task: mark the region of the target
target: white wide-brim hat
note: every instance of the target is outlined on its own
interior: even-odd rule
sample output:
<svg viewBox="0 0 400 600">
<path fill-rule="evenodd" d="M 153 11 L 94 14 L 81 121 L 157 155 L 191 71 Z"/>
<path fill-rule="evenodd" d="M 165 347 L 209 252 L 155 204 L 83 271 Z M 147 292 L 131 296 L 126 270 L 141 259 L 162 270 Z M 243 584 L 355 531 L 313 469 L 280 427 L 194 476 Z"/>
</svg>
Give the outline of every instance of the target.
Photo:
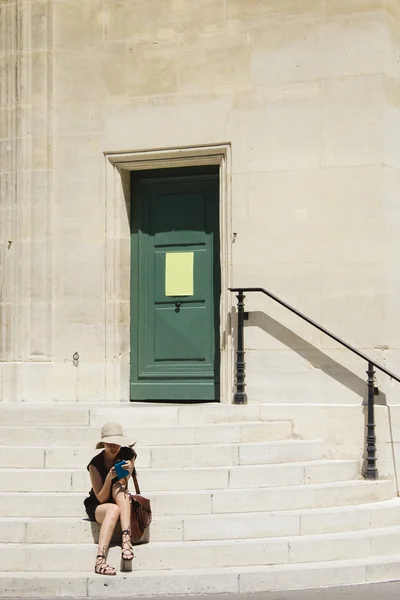
<svg viewBox="0 0 400 600">
<path fill-rule="evenodd" d="M 111 444 L 115 444 L 121 446 L 127 446 L 132 447 L 137 442 L 131 442 L 123 435 L 123 431 L 121 425 L 117 423 L 113 422 L 109 422 L 104 425 L 101 430 L 101 439 L 96 445 L 96 449 L 100 449 L 103 448 L 105 443 Z"/>
</svg>

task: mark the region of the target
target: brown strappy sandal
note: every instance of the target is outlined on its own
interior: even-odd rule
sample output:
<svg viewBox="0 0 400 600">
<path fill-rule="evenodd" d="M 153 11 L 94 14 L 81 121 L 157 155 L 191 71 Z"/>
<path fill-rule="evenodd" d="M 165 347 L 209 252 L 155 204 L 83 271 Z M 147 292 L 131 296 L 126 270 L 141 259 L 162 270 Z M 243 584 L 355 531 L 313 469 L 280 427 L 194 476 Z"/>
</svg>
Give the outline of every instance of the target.
<svg viewBox="0 0 400 600">
<path fill-rule="evenodd" d="M 105 554 L 101 552 L 99 552 L 96 557 L 95 572 L 97 574 L 105 575 L 110 576 L 115 576 L 116 572 L 115 568 L 111 566 L 106 563 Z"/>
<path fill-rule="evenodd" d="M 131 535 L 129 529 L 125 529 L 121 531 L 122 535 L 122 544 L 121 548 L 122 550 L 122 554 L 121 556 L 123 561 L 129 562 L 133 560 L 134 556 L 134 554 L 132 548 L 131 539 Z M 128 536 L 128 539 L 123 540 L 124 536 Z"/>
</svg>

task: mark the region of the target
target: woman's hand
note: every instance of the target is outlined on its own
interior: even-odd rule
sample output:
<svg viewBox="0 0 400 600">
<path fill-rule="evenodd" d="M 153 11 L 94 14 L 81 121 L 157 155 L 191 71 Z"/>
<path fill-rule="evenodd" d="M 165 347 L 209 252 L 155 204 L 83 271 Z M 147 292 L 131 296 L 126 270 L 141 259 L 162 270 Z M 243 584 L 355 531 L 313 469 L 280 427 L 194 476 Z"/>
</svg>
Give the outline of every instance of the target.
<svg viewBox="0 0 400 600">
<path fill-rule="evenodd" d="M 129 476 L 131 476 L 133 471 L 134 465 L 131 460 L 126 460 L 124 465 L 123 466 L 124 469 L 129 471 Z"/>
<path fill-rule="evenodd" d="M 114 467 L 111 467 L 111 468 L 107 474 L 106 479 L 107 480 L 111 482 L 117 475 Z"/>
</svg>

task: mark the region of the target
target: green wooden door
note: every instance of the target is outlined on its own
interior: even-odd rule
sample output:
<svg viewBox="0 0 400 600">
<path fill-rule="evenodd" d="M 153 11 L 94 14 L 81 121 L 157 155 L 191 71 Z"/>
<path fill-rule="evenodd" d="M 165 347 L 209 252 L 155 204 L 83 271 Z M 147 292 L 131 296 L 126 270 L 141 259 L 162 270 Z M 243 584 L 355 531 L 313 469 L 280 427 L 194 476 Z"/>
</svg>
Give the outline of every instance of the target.
<svg viewBox="0 0 400 600">
<path fill-rule="evenodd" d="M 132 173 L 131 200 L 132 212 L 131 269 L 131 400 L 219 400 L 219 323 L 220 287 L 219 232 L 219 176 L 215 167 L 199 169 L 172 169 Z"/>
</svg>

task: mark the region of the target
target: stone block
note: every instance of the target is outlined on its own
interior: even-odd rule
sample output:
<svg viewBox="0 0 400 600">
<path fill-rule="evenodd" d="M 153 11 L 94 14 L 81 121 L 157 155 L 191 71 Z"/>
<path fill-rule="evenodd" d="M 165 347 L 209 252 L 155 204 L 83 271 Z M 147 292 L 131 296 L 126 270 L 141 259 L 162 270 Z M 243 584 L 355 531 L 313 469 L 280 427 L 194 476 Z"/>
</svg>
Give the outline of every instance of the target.
<svg viewBox="0 0 400 600">
<path fill-rule="evenodd" d="M 299 516 L 292 514 L 287 515 L 274 513 L 269 514 L 251 513 L 242 513 L 244 514 L 224 515 L 216 515 L 212 518 L 194 517 L 184 519 L 184 540 L 218 540 L 280 537 L 296 535 L 300 533 L 299 525 L 300 521 Z"/>
<path fill-rule="evenodd" d="M 349 531 L 368 529 L 370 528 L 371 511 L 368 505 L 360 506 L 354 507 L 350 506 L 346 507 L 327 509 L 307 510 L 300 514 L 300 528 L 303 535 L 330 533 L 351 532 Z"/>
<path fill-rule="evenodd" d="M 301 17 L 311 17 L 320 16 L 323 9 L 323 2 L 320 0 L 282 0 L 274 0 L 266 2 L 262 0 L 253 0 L 245 4 L 242 3 L 241 0 L 228 0 L 227 5 L 227 10 L 228 18 L 242 20 L 253 20 L 256 22 L 272 16 L 295 16 L 299 19 Z"/>
<path fill-rule="evenodd" d="M 339 77 L 331 79 L 325 79 L 321 82 L 322 90 L 322 101 L 324 107 L 345 107 L 350 105 L 356 107 L 375 104 L 385 102 L 385 98 L 390 84 L 387 77 L 380 73 L 343 77 Z M 347 3 L 348 6 L 353 3 Z"/>
<path fill-rule="evenodd" d="M 328 17 L 335 17 L 339 15 L 346 15 L 367 12 L 380 11 L 382 8 L 382 0 L 352 0 L 347 2 L 344 0 L 330 0 L 325 3 L 325 15 Z"/>
<path fill-rule="evenodd" d="M 195 491 L 182 493 L 172 492 L 153 493 L 151 497 L 152 507 L 153 513 L 161 516 L 165 515 L 172 516 L 177 516 L 185 514 L 210 514 L 211 510 L 213 494 L 211 492 Z"/>
<path fill-rule="evenodd" d="M 27 446 L 16 447 L 10 446 L 0 446 L 0 464 L 2 468 L 13 469 L 23 468 L 24 469 L 44 467 L 45 464 L 44 459 L 44 449 L 40 448 L 31 447 Z"/>
<path fill-rule="evenodd" d="M 360 477 L 361 466 L 358 461 L 334 461 L 330 462 L 326 461 L 321 461 L 321 463 L 311 464 L 305 465 L 304 472 L 304 482 L 309 484 L 326 483 L 333 481 L 348 480 L 353 480 Z"/>
<path fill-rule="evenodd" d="M 0 111 L 0 139 L 3 140 L 7 140 L 9 137 L 9 130 L 8 111 L 5 109 L 1 108 Z"/>
<path fill-rule="evenodd" d="M 390 556 L 396 555 L 399 545 L 399 541 L 400 531 L 398 526 L 389 528 L 379 529 L 372 532 L 376 535 L 371 535 L 370 548 L 371 556 L 381 556 L 383 555 Z"/>
<path fill-rule="evenodd" d="M 371 512 L 371 528 L 380 528 L 387 527 L 398 526 L 400 521 L 399 514 L 400 510 L 398 498 L 396 498 L 391 501 L 380 506 L 376 506 Z"/>
<path fill-rule="evenodd" d="M 218 445 L 179 446 L 173 447 L 154 447 L 151 452 L 151 463 L 153 468 L 181 467 L 197 466 L 195 467 L 207 466 L 211 467 L 238 464 L 238 447 L 229 445 Z"/>
<path fill-rule="evenodd" d="M 54 100 L 56 105 L 60 105 L 66 102 L 70 105 L 73 100 L 76 104 L 83 102 L 98 102 L 105 92 L 104 82 L 102 78 L 101 61 L 101 53 L 97 47 L 89 47 L 80 49 L 79 52 L 72 50 L 56 50 L 54 53 Z M 70 164 L 68 168 L 72 168 Z"/>
<path fill-rule="evenodd" d="M 73 575 L 60 577 L 55 574 L 50 574 L 26 573 L 22 576 L 14 577 L 10 574 L 4 573 L 0 573 L 0 596 L 7 598 L 18 598 L 28 593 L 32 597 L 37 598 L 65 596 L 66 597 L 85 597 L 87 593 L 87 577 L 77 577 Z"/>
<path fill-rule="evenodd" d="M 358 265 L 352 264 L 342 265 L 341 273 L 335 276 L 342 286 L 348 284 L 348 291 L 351 297 L 342 295 L 327 287 L 323 295 L 323 309 L 324 321 L 331 330 L 334 322 L 338 323 L 336 327 L 336 335 L 351 341 L 359 348 L 371 348 L 368 353 L 375 361 L 373 346 L 385 345 L 387 341 L 387 326 L 384 317 L 385 310 L 383 297 L 376 292 L 371 293 L 371 289 L 378 290 L 382 283 L 382 273 L 379 268 L 367 263 Z M 361 393 L 361 381 L 365 391 L 364 376 L 366 368 L 366 363 L 359 359 L 355 372 L 359 378 L 359 385 Z M 375 314 L 374 320 L 369 328 L 365 328 L 366 314 Z M 350 369 L 355 361 L 355 356 L 346 356 L 346 362 Z M 335 352 L 339 359 L 343 351 Z M 327 276 L 322 275 L 323 282 L 327 281 Z M 340 325 L 337 320 L 340 313 Z M 334 341 L 328 344 L 335 345 Z"/>
<path fill-rule="evenodd" d="M 102 0 L 83 0 L 85 1 L 71 0 L 66 1 L 60 0 L 54 7 L 54 38 L 56 47 L 62 49 L 73 49 L 77 50 L 87 46 L 100 46 L 103 41 L 104 19 Z"/>
<path fill-rule="evenodd" d="M 121 0 L 114 2 L 111 0 L 107 0 L 105 4 L 105 21 L 106 25 L 105 32 L 106 41 L 122 41 L 137 38 L 157 38 L 163 35 L 163 31 L 168 32 L 171 28 L 170 24 L 172 4 L 169 0 L 165 1 L 161 0 L 155 0 L 150 4 L 145 5 L 139 0 Z"/>
<path fill-rule="evenodd" d="M 237 172 L 245 172 L 252 173 L 257 172 L 308 169 L 318 168 L 320 163 L 321 145 L 321 111 L 315 106 L 285 106 L 273 105 L 250 111 L 246 110 L 231 110 L 228 126 L 228 130 L 234 150 L 232 157 L 233 161 L 233 169 Z M 266 144 L 266 140 L 273 140 L 273 143 Z"/>
<path fill-rule="evenodd" d="M 154 518 L 151 525 L 150 534 L 150 541 L 183 541 L 184 521 L 177 516 L 176 518 L 172 517 L 160 518 Z"/>
<path fill-rule="evenodd" d="M 69 543 L 73 544 L 78 543 L 88 543 L 95 540 L 96 534 L 98 529 L 97 524 L 93 524 L 89 520 L 73 518 L 65 519 L 56 519 L 28 519 L 26 522 L 26 542 L 29 544 L 52 544 L 55 539 L 61 540 L 64 544 Z"/>
<path fill-rule="evenodd" d="M 391 558 L 385 557 L 380 560 L 376 560 L 371 564 L 366 565 L 366 581 L 369 583 L 381 581 L 394 581 L 398 579 L 400 575 L 400 561 L 394 557 Z"/>
<path fill-rule="evenodd" d="M 397 1 L 395 0 L 383 0 L 383 7 L 386 13 L 393 17 L 398 21 L 400 20 L 400 9 Z"/>
<path fill-rule="evenodd" d="M 364 583 L 365 577 L 365 567 L 361 564 L 352 565 L 350 566 L 346 564 L 342 565 L 335 563 L 331 565 L 322 562 L 319 566 L 311 565 L 308 570 L 303 571 L 298 569 L 282 570 L 277 576 L 277 589 L 297 589 L 313 587 L 328 587 L 334 585 L 347 585 L 351 584 Z"/>
<path fill-rule="evenodd" d="M 194 594 L 203 594 L 212 593 L 217 590 L 227 594 L 238 592 L 238 575 L 235 570 L 229 571 L 197 569 L 195 574 L 191 571 L 181 571 L 174 569 L 172 571 L 154 572 L 149 571 L 142 573 L 135 572 L 132 576 L 126 575 L 122 578 L 115 576 L 107 587 L 107 596 L 113 597 L 132 596 L 132 590 L 142 596 L 154 595 L 160 596 L 180 594 L 184 595 L 189 591 Z M 96 577 L 88 577 L 88 597 L 98 597 L 104 590 L 103 584 Z M 134 576 L 134 587 L 131 580 Z"/>
<path fill-rule="evenodd" d="M 49 405 L 39 403 L 21 406 L 21 404 L 6 404 L 0 404 L 0 421 L 2 425 L 16 425 L 16 423 L 23 425 L 37 425 L 41 426 L 48 425 L 82 425 L 89 425 L 89 412 L 87 408 L 78 407 L 73 405 L 69 407 L 59 406 L 53 404 Z"/>
<path fill-rule="evenodd" d="M 264 511 L 291 510 L 314 506 L 315 491 L 312 486 L 298 486 L 296 487 L 274 487 L 262 488 L 251 490 L 240 490 L 218 491 L 214 493 L 212 499 L 213 513 L 235 513 L 242 508 L 247 512 Z"/>
<path fill-rule="evenodd" d="M 75 99 L 69 102 L 65 101 L 54 108 L 54 123 L 56 135 L 63 136 L 69 136 L 73 134 L 83 134 L 98 133 L 103 130 L 104 111 L 102 102 L 92 102 L 76 103 Z M 62 182 L 66 177 L 69 181 L 77 176 L 76 171 L 62 170 L 60 176 Z M 88 176 L 86 165 L 82 165 L 85 174 L 86 186 L 89 182 L 92 186 L 96 181 L 94 174 Z M 74 200 L 78 201 L 78 198 L 69 198 L 72 203 L 76 207 Z M 56 182 L 60 182 L 59 177 Z M 83 193 L 83 188 L 80 192 Z"/>
<path fill-rule="evenodd" d="M 127 93 L 127 83 L 130 78 L 128 71 L 128 64 L 131 69 L 133 64 L 129 61 L 132 57 L 129 51 L 129 45 L 124 41 L 119 43 L 111 43 L 105 44 L 102 50 L 102 74 L 104 86 L 107 92 L 111 96 L 119 96 L 124 97 Z M 99 122 L 100 128 L 102 128 L 103 123 Z"/>
<path fill-rule="evenodd" d="M 183 36 L 180 41 L 180 51 L 176 57 L 176 65 L 178 77 L 178 89 L 180 93 L 207 92 L 220 92 L 231 91 L 248 87 L 250 83 L 250 71 L 251 49 L 246 37 L 236 32 L 231 33 L 226 31 L 222 34 L 208 35 L 200 37 L 195 37 L 191 34 Z"/>
<path fill-rule="evenodd" d="M 45 492 L 33 492 L 29 491 L 25 492 L 0 492 L 1 503 L 0 506 L 0 516 L 9 518 L 12 517 L 78 517 L 82 518 L 85 514 L 83 503 L 86 494 L 64 493 L 60 491 L 52 492 L 48 490 Z"/>
<path fill-rule="evenodd" d="M 289 558 L 289 562 L 294 563 L 303 563 L 333 561 L 348 559 L 358 559 L 371 556 L 371 541 L 369 532 L 362 531 L 357 533 L 352 532 L 343 534 L 327 534 L 322 538 L 318 535 L 313 538 L 306 536 L 302 536 L 292 540 L 290 544 Z"/>
<path fill-rule="evenodd" d="M 73 402 L 77 400 L 77 391 L 78 371 L 73 363 L 73 359 L 71 354 L 68 355 L 64 354 L 65 358 L 64 362 L 53 363 L 51 371 L 51 383 L 49 387 L 51 390 L 53 401 L 62 402 Z M 47 433 L 45 433 L 45 437 L 42 438 L 42 445 L 47 437 Z M 28 439 L 31 432 L 27 432 Z M 71 439 L 69 439 L 67 443 L 70 443 Z M 59 441 L 57 445 L 61 444 Z"/>
<path fill-rule="evenodd" d="M 0 491 L 15 492 L 42 491 L 54 492 L 59 491 L 61 492 L 71 490 L 71 475 L 69 471 L 65 470 L 55 471 L 57 470 L 29 469 L 23 469 L 21 468 L 16 470 L 0 469 L 2 476 L 0 484 Z"/>
<path fill-rule="evenodd" d="M 277 578 L 276 569 L 270 566 L 263 567 L 254 567 L 251 569 L 247 569 L 239 574 L 239 589 L 241 593 L 250 593 L 264 591 L 273 591 L 277 589 Z"/>
<path fill-rule="evenodd" d="M 229 468 L 209 467 L 205 468 L 198 468 L 156 469 L 140 470 L 140 483 L 142 490 L 151 491 L 198 490 L 207 490 L 224 489 L 228 487 L 229 473 Z"/>
<path fill-rule="evenodd" d="M 382 105 L 365 105 L 341 107 L 324 107 L 322 111 L 322 146 L 321 157 L 322 165 L 327 167 L 338 166 L 353 166 L 369 164 L 379 164 L 382 160 L 383 153 L 382 124 Z"/>
<path fill-rule="evenodd" d="M 0 518 L 0 543 L 16 543 L 23 544 L 26 540 L 26 536 L 25 523 L 22 521 L 17 521 L 13 519 L 7 518 Z"/>
<path fill-rule="evenodd" d="M 134 135 L 136 148 L 149 148 L 191 146 L 195 138 L 197 144 L 221 143 L 221 140 L 231 136 L 228 131 L 226 117 L 231 105 L 231 97 L 227 94 L 217 95 L 210 92 L 205 94 L 203 102 L 198 102 L 196 94 L 183 95 L 175 94 L 154 95 L 145 97 L 130 97 L 123 100 L 119 99 L 111 105 L 106 120 L 106 132 L 105 145 L 110 151 L 122 148 L 130 148 L 131 140 Z M 147 126 L 150 121 L 151 127 Z M 204 127 L 206 121 L 208 126 Z"/>
<path fill-rule="evenodd" d="M 239 445 L 239 465 L 304 461 L 322 459 L 324 451 L 324 441 L 314 440 L 307 441 L 299 440 L 282 441 L 260 444 Z"/>
<path fill-rule="evenodd" d="M 188 424 L 234 423 L 251 421 L 256 422 L 259 418 L 259 407 L 246 405 L 240 406 L 236 406 L 229 404 L 224 405 L 220 404 L 206 404 L 197 406 L 186 406 L 182 405 L 178 406 L 179 424 Z"/>
<path fill-rule="evenodd" d="M 272 20 L 264 24 L 263 28 L 258 29 L 254 28 L 250 35 L 252 48 L 251 61 L 251 80 L 256 86 L 267 85 L 283 82 L 311 81 L 323 76 L 320 63 L 321 59 L 320 22 L 314 19 L 283 19 L 277 22 Z"/>
<path fill-rule="evenodd" d="M 362 74 L 373 74 L 382 72 L 382 56 L 385 51 L 384 40 L 384 18 L 382 13 L 371 12 L 326 19 L 322 20 L 318 29 L 319 49 L 316 60 L 318 61 L 318 72 L 322 78 L 331 78 L 351 76 Z M 349 6 L 354 3 L 348 2 Z"/>
<path fill-rule="evenodd" d="M 169 18 L 173 31 L 183 34 L 191 32 L 196 35 L 203 33 L 214 33 L 226 30 L 226 7 L 220 3 L 213 0 L 202 0 L 194 5 L 186 3 L 178 3 L 172 2 L 169 11 Z M 163 30 L 162 28 L 158 34 L 166 36 L 169 34 L 169 30 Z"/>
<path fill-rule="evenodd" d="M 290 485 L 301 485 L 304 481 L 304 465 L 300 463 L 298 464 L 277 464 L 250 466 L 249 465 L 229 468 L 229 487 L 233 489 L 244 488 L 270 487 Z"/>
<path fill-rule="evenodd" d="M 324 484 L 316 491 L 316 502 L 315 507 L 325 507 L 334 506 L 338 504 L 354 504 L 370 502 L 375 502 L 388 499 L 393 497 L 393 483 L 389 481 L 380 480 L 382 481 L 365 481 L 346 483 L 337 483 L 335 486 Z"/>
<path fill-rule="evenodd" d="M 103 361 L 95 361 L 96 355 L 96 350 L 103 340 L 104 333 L 98 324 L 89 322 L 87 316 L 93 308 L 92 318 L 95 314 L 101 312 L 101 303 L 89 302 L 86 305 L 84 301 L 79 302 L 76 298 L 69 303 L 65 302 L 58 306 L 58 314 L 60 318 L 56 332 L 55 349 L 63 359 L 69 363 L 69 376 L 72 381 L 77 381 L 79 368 L 84 368 L 91 363 Z M 73 362 L 73 356 L 76 351 L 79 355 L 79 362 L 75 365 Z M 101 388 L 101 382 L 98 381 L 97 388 Z M 58 390 L 52 390 L 55 396 Z M 69 400 L 74 401 L 75 397 Z M 104 361 L 104 349 L 103 351 L 103 359 Z M 89 399 L 90 395 L 86 397 Z"/>
<path fill-rule="evenodd" d="M 285 439 L 290 439 L 292 436 L 292 426 L 290 422 L 278 421 L 274 422 L 272 421 L 265 424 L 261 423 L 255 424 L 245 424 L 240 427 L 241 433 L 240 441 L 245 442 L 256 442 L 271 441 Z"/>
<path fill-rule="evenodd" d="M 49 42 L 48 36 L 52 34 L 53 32 L 51 20 L 51 10 L 47 0 L 38 0 L 31 3 L 31 15 L 30 32 L 31 36 L 30 41 L 30 47 L 32 51 L 41 51 L 48 50 Z"/>
<path fill-rule="evenodd" d="M 81 469 L 86 468 L 86 466 L 97 452 L 88 448 L 54 447 L 45 449 L 45 464 L 46 468 L 56 469 L 63 468 L 73 468 Z"/>
<path fill-rule="evenodd" d="M 174 93 L 178 91 L 177 59 L 178 53 L 177 44 L 175 40 L 166 42 L 161 40 L 156 42 L 144 40 L 140 40 L 130 42 L 128 48 L 126 79 L 126 92 L 127 96 L 146 96 L 155 94 L 160 95 Z"/>
<path fill-rule="evenodd" d="M 57 225 L 64 237 L 75 237 L 75 241 L 84 241 L 86 237 L 86 228 L 77 228 L 77 214 L 86 220 L 85 225 L 90 224 L 89 218 L 93 217 L 97 227 L 100 219 L 104 219 L 104 206 L 102 201 L 103 165 L 96 157 L 97 163 L 92 169 L 87 168 L 87 164 L 83 162 L 74 169 L 62 169 L 58 175 L 55 184 L 55 189 L 58 199 L 58 207 L 57 214 L 59 218 Z M 80 108 L 67 120 L 63 123 L 59 122 L 60 131 L 81 127 L 80 120 L 90 121 L 90 117 L 85 111 L 84 105 L 80 114 Z M 73 119 L 77 117 L 76 126 Z M 95 246 L 99 245 L 98 239 Z M 66 151 L 68 143 L 66 140 Z M 87 157 L 89 161 L 89 150 Z M 85 202 L 81 203 L 84 197 Z"/>
<path fill-rule="evenodd" d="M 393 18 L 392 14 L 382 13 L 381 20 L 382 55 L 383 63 L 383 72 L 397 80 L 399 76 L 400 41 L 400 23 L 397 17 Z"/>
<path fill-rule="evenodd" d="M 76 174 L 80 173 L 84 177 L 88 177 L 88 173 L 96 172 L 98 177 L 102 176 L 104 161 L 104 143 L 102 134 L 95 133 L 75 135 L 59 136 L 54 138 L 54 158 L 55 164 L 59 164 L 68 165 L 68 172 L 74 170 Z M 98 196 L 93 195 L 93 189 L 97 190 L 96 184 L 93 185 L 93 179 L 89 181 L 92 194 L 85 194 L 85 197 L 92 202 L 99 200 Z M 78 199 L 77 193 L 79 188 L 75 182 L 75 194 L 72 193 L 73 190 L 67 190 L 64 196 L 66 202 L 69 194 L 69 201 L 73 201 L 74 198 Z M 79 217 L 75 213 L 75 219 L 79 219 L 74 223 L 80 222 Z M 71 101 L 71 95 L 69 95 L 67 100 Z M 67 172 L 63 179 L 69 176 Z M 83 96 L 80 102 L 84 102 Z M 60 103 L 65 101 L 61 98 Z M 89 185 L 83 189 L 88 189 Z M 88 99 L 92 102 L 94 100 Z"/>
<path fill-rule="evenodd" d="M 397 170 L 400 168 L 400 160 L 397 153 L 396 142 L 396 138 L 400 131 L 400 110 L 398 106 L 395 107 L 391 106 L 386 106 L 384 109 L 384 142 L 385 164 L 390 167 L 392 167 Z"/>
</svg>

